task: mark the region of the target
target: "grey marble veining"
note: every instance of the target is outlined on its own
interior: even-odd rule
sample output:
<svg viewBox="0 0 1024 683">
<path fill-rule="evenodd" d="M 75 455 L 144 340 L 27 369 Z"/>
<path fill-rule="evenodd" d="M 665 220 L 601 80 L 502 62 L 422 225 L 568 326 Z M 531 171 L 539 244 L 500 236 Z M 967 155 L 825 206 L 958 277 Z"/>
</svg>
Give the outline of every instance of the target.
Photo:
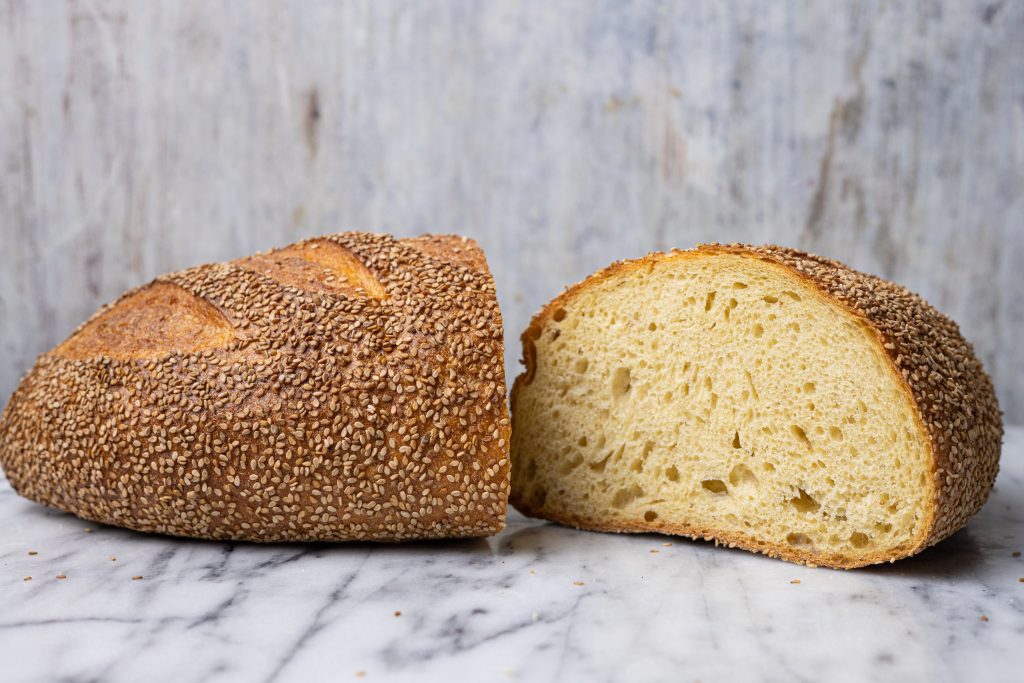
<svg viewBox="0 0 1024 683">
<path fill-rule="evenodd" d="M 304 681 L 308 680 L 571 681 L 756 680 L 789 681 L 1019 681 L 1024 662 L 1024 561 L 1011 553 L 1024 549 L 1024 427 L 1007 431 L 1001 470 L 992 498 L 965 530 L 919 556 L 890 565 L 852 571 L 812 569 L 706 543 L 655 535 L 625 536 L 581 532 L 511 515 L 508 529 L 492 539 L 400 545 L 258 545 L 181 540 L 93 525 L 18 498 L 4 482 L 0 490 L 0 678 L 5 681 Z"/>
</svg>

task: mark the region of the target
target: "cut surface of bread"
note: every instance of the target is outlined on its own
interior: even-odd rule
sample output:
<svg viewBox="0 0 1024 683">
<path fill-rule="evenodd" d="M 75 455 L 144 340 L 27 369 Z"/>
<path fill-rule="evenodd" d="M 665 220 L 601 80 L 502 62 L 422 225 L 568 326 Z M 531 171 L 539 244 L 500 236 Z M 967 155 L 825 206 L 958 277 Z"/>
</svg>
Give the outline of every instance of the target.
<svg viewBox="0 0 1024 683">
<path fill-rule="evenodd" d="M 0 462 L 13 487 L 24 496 L 91 520 L 142 530 L 195 537 L 263 541 L 396 540 L 490 535 L 504 528 L 507 504 L 509 426 L 504 375 L 502 322 L 492 278 L 481 248 L 462 237 L 429 235 L 407 239 L 363 233 L 342 232 L 226 263 L 205 265 L 165 275 L 100 310 L 61 345 L 41 357 L 13 395 L 0 420 Z"/>
<path fill-rule="evenodd" d="M 953 532 L 984 502 L 996 473 L 1002 423 L 989 380 L 951 323 L 906 290 L 831 262 L 784 250 L 707 246 L 614 265 L 564 293 L 540 313 L 523 337 L 526 370 L 513 389 L 513 504 L 525 513 L 585 528 L 613 531 L 656 531 L 702 537 L 799 562 L 851 568 L 907 556 Z M 866 314 L 859 307 L 873 304 L 897 312 Z M 933 383 L 955 402 L 934 401 Z"/>
</svg>

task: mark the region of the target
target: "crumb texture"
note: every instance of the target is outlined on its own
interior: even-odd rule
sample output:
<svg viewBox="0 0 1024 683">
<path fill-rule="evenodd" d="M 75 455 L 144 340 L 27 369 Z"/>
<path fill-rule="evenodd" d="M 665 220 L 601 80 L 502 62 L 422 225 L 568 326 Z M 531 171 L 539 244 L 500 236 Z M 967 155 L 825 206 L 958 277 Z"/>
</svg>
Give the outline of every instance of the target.
<svg viewBox="0 0 1024 683">
<path fill-rule="evenodd" d="M 616 531 L 659 531 L 702 537 L 801 562 L 840 567 L 859 566 L 908 556 L 958 529 L 987 498 L 997 467 L 1002 425 L 991 384 L 953 323 L 906 290 L 831 262 L 784 249 L 708 246 L 689 252 L 676 252 L 614 265 L 564 293 L 541 312 L 523 337 L 526 368 L 513 389 L 512 502 L 525 513 L 588 528 Z"/>
<path fill-rule="evenodd" d="M 427 236 L 405 240 L 365 233 L 346 233 L 319 238 L 233 262 L 203 266 L 163 276 L 99 311 L 63 344 L 41 357 L 13 395 L 0 422 L 0 462 L 18 493 L 88 519 L 141 530 L 196 537 L 263 541 L 372 539 L 377 540 L 488 535 L 503 529 L 507 502 L 509 424 L 505 400 L 502 323 L 492 280 L 481 249 L 472 241 L 450 236 Z"/>
</svg>

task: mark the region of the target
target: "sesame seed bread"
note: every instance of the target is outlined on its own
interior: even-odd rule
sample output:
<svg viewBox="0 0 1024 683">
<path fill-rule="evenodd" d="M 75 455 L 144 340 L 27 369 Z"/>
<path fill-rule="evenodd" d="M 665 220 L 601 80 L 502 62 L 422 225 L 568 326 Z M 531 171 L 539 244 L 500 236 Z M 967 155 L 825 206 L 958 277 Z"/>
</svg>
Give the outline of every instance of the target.
<svg viewBox="0 0 1024 683">
<path fill-rule="evenodd" d="M 401 239 L 364 233 L 346 233 L 309 240 L 268 253 L 165 275 L 100 310 L 65 342 L 40 358 L 11 398 L 0 421 L 0 462 L 12 485 L 21 495 L 90 520 L 146 531 L 205 538 L 262 541 L 396 540 L 490 535 L 504 528 L 507 503 L 509 425 L 505 397 L 502 323 L 493 281 L 481 249 L 471 240 L 446 235 Z"/>
<path fill-rule="evenodd" d="M 847 568 L 895 560 L 914 554 L 959 530 L 987 499 L 997 472 L 1002 433 L 1001 416 L 991 382 L 955 323 L 904 288 L 826 259 L 777 246 L 706 245 L 614 264 L 564 292 L 542 310 L 522 336 L 525 368 L 512 389 L 512 504 L 523 513 L 582 528 L 618 532 L 658 532 L 698 537 L 800 563 Z"/>
</svg>

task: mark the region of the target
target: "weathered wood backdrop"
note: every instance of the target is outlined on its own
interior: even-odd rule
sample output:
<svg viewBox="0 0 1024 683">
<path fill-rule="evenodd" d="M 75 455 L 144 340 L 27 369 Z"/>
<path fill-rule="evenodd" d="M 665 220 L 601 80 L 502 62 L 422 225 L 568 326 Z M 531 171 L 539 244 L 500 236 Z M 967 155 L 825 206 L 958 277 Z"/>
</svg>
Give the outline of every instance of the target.
<svg viewBox="0 0 1024 683">
<path fill-rule="evenodd" d="M 934 2 L 427 2 L 62 2 L 27 0 L 0 4 L 0 393 L 4 400 L 36 355 L 60 340 L 100 304 L 164 271 L 248 253 L 326 231 L 361 228 L 395 232 L 450 231 L 474 236 L 487 248 L 506 315 L 509 367 L 515 369 L 519 332 L 535 309 L 564 286 L 617 258 L 704 241 L 778 242 L 830 255 L 904 283 L 956 318 L 994 376 L 1009 420 L 1024 422 L 1024 14 L 1024 1 Z"/>
</svg>

